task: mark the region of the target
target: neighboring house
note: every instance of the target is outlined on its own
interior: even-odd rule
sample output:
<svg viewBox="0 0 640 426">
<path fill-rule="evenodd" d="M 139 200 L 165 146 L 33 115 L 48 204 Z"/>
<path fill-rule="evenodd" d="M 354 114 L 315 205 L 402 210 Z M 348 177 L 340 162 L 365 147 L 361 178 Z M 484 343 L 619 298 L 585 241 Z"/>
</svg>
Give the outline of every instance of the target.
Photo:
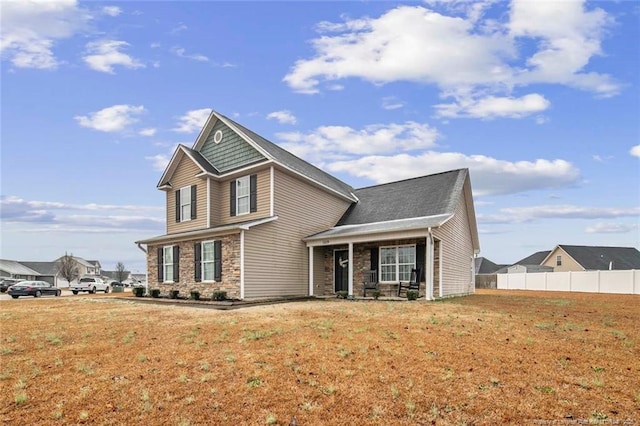
<svg viewBox="0 0 640 426">
<path fill-rule="evenodd" d="M 497 264 L 484 257 L 477 257 L 475 260 L 475 288 L 497 288 L 497 273 L 506 267 L 506 265 Z"/>
<path fill-rule="evenodd" d="M 118 271 L 112 271 L 102 270 L 101 273 L 102 276 L 107 278 L 110 280 L 114 280 L 122 282 L 129 281 L 131 280 L 131 272 L 126 270 L 121 273 Z M 121 281 L 120 281 L 119 277 L 121 276 L 123 277 Z"/>
<path fill-rule="evenodd" d="M 147 278 L 146 273 L 145 274 L 135 273 L 131 273 L 130 276 L 129 280 L 125 281 L 126 284 L 130 284 L 145 283 Z"/>
<path fill-rule="evenodd" d="M 632 247 L 613 247 L 591 246 L 557 245 L 539 264 L 554 268 L 554 272 L 575 271 L 604 270 L 621 270 L 640 269 L 640 251 Z"/>
<path fill-rule="evenodd" d="M 36 280 L 39 275 L 39 272 L 32 269 L 20 262 L 10 260 L 0 259 L 0 277 L 6 278 L 10 278 L 30 280 Z"/>
<path fill-rule="evenodd" d="M 88 261 L 82 258 L 75 256 L 71 256 L 77 264 L 78 268 L 78 272 L 79 276 L 92 275 L 101 276 L 101 266 L 99 261 L 94 260 Z M 63 256 L 53 261 L 56 263 L 61 261 L 64 256 Z"/>
<path fill-rule="evenodd" d="M 550 272 L 554 272 L 553 267 L 542 265 L 525 265 L 515 264 L 507 267 L 507 273 L 511 274 L 514 273 L 529 273 Z"/>
<path fill-rule="evenodd" d="M 66 287 L 70 284 L 68 282 L 59 276 L 59 266 L 57 262 L 40 262 L 24 261 L 20 263 L 38 272 L 38 276 L 34 279 L 48 282 L 57 287 Z"/>
<path fill-rule="evenodd" d="M 146 245 L 149 286 L 164 290 L 177 289 L 182 292 L 197 289 L 206 297 L 214 291 L 225 290 L 229 297 L 244 299 L 332 294 L 343 289 L 353 295 L 361 295 L 365 271 L 373 269 L 386 290 L 394 291 L 400 281 L 408 281 L 412 267 L 420 267 L 423 292 L 428 299 L 472 293 L 474 289 L 474 256 L 480 249 L 468 169 L 463 169 L 355 190 L 345 183 L 302 160 L 223 115 L 212 112 L 192 148 L 179 145 L 157 185 L 166 195 L 167 230 L 164 235 L 135 242 Z"/>
<path fill-rule="evenodd" d="M 539 251 L 516 262 L 511 265 L 541 265 L 543 261 L 547 258 L 551 251 L 549 249 L 544 251 Z"/>
</svg>

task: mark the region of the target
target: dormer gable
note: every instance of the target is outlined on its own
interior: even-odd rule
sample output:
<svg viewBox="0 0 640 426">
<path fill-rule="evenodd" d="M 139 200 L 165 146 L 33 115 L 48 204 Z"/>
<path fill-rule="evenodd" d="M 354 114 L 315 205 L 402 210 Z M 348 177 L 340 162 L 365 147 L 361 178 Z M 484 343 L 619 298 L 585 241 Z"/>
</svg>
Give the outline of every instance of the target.
<svg viewBox="0 0 640 426">
<path fill-rule="evenodd" d="M 198 152 L 185 146 L 180 144 L 169 162 L 157 186 L 160 190 L 167 190 L 172 188 L 171 179 L 181 163 L 182 160 L 186 157 L 192 161 L 200 172 L 211 175 L 218 175 L 221 173 Z"/>
</svg>

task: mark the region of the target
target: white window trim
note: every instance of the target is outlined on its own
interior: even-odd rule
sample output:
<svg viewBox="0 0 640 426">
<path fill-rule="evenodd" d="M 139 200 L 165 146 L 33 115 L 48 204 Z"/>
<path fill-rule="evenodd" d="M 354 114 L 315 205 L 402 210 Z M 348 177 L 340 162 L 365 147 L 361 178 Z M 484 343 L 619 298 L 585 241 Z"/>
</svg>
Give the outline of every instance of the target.
<svg viewBox="0 0 640 426">
<path fill-rule="evenodd" d="M 378 275 L 381 283 L 396 283 L 400 282 L 400 265 L 406 265 L 408 264 L 399 264 L 399 248 L 408 247 L 413 247 L 414 251 L 414 262 L 412 268 L 415 268 L 417 259 L 416 258 L 417 254 L 416 249 L 416 244 L 401 244 L 403 245 L 398 245 L 380 246 L 378 254 L 378 265 L 379 271 Z M 386 281 L 382 280 L 382 264 L 382 249 L 386 248 L 395 248 L 396 259 L 395 260 L 395 280 L 390 281 Z"/>
<path fill-rule="evenodd" d="M 200 263 L 201 283 L 215 283 L 215 261 L 216 263 L 215 254 L 215 242 L 220 240 L 209 240 L 201 242 L 201 250 Z M 213 260 L 209 261 L 206 261 L 206 263 L 214 263 L 213 275 L 213 279 L 209 280 L 205 280 L 205 271 L 204 248 L 204 244 L 209 244 L 209 243 L 214 245 L 213 252 Z"/>
<path fill-rule="evenodd" d="M 236 216 L 240 216 L 245 215 L 250 213 L 250 176 L 248 175 L 236 179 Z M 241 181 L 246 181 L 247 194 L 240 196 L 239 193 L 238 183 Z M 240 210 L 240 198 L 247 198 L 247 212 L 241 212 Z"/>
<path fill-rule="evenodd" d="M 561 255 L 557 255 L 556 258 L 556 266 L 562 266 L 562 257 Z"/>
<path fill-rule="evenodd" d="M 170 245 L 172 246 L 163 246 L 163 255 L 162 259 L 163 271 L 163 283 L 172 283 L 176 282 L 174 281 L 175 277 L 173 277 L 173 268 L 175 261 L 175 259 L 173 259 L 173 247 L 175 246 Z M 165 251 L 169 250 L 171 257 L 172 264 L 171 262 L 170 264 L 165 263 Z M 169 264 L 171 266 L 171 272 L 172 278 L 173 279 L 169 280 L 166 279 L 167 275 L 167 269 L 166 269 Z"/>
<path fill-rule="evenodd" d="M 191 221 L 191 186 L 185 186 L 187 187 L 180 188 L 179 192 L 180 196 L 180 222 L 184 222 Z M 183 215 L 183 207 L 188 205 L 189 207 L 189 213 L 186 218 Z M 188 203 L 183 202 L 183 190 L 184 192 L 185 190 L 189 197 L 189 199 Z"/>
</svg>

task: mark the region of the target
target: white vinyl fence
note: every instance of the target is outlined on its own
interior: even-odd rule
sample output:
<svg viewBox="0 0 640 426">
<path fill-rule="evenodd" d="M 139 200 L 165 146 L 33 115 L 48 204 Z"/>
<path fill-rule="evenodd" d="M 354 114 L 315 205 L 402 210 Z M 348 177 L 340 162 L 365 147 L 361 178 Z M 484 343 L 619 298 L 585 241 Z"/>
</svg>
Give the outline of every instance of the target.
<svg viewBox="0 0 640 426">
<path fill-rule="evenodd" d="M 505 289 L 555 291 L 582 292 L 628 294 L 640 294 L 640 270 L 607 270 L 601 271 L 561 272 L 525 273 L 497 274 L 497 289 Z"/>
</svg>

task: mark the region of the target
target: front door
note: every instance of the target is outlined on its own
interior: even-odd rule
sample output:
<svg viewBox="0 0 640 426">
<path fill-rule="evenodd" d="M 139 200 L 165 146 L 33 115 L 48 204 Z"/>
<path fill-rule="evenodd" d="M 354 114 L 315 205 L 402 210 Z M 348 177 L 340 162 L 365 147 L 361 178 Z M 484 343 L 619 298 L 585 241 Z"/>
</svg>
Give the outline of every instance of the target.
<svg viewBox="0 0 640 426">
<path fill-rule="evenodd" d="M 348 291 L 348 264 L 349 260 L 348 255 L 348 250 L 335 250 L 334 253 L 334 272 L 335 292 L 342 291 Z"/>
</svg>

